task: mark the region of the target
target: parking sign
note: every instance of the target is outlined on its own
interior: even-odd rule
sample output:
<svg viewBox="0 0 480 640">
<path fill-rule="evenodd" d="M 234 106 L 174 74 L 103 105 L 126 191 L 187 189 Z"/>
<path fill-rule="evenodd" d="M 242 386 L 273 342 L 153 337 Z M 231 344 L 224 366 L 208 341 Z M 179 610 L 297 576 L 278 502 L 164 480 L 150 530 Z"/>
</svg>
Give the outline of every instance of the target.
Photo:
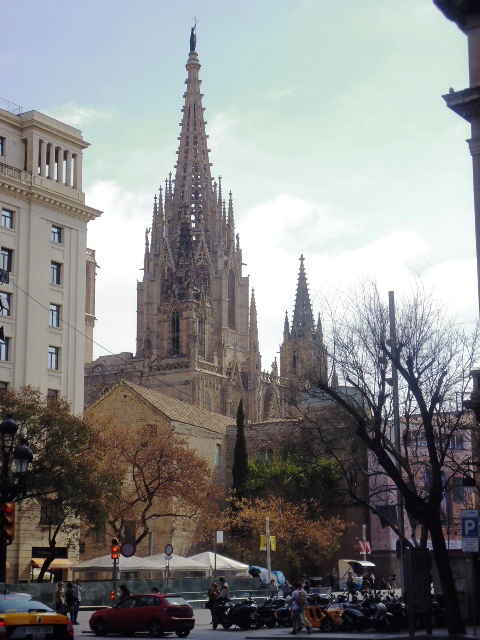
<svg viewBox="0 0 480 640">
<path fill-rule="evenodd" d="M 462 551 L 467 552 L 478 552 L 479 547 L 478 542 L 479 529 L 478 510 L 462 510 Z"/>
</svg>

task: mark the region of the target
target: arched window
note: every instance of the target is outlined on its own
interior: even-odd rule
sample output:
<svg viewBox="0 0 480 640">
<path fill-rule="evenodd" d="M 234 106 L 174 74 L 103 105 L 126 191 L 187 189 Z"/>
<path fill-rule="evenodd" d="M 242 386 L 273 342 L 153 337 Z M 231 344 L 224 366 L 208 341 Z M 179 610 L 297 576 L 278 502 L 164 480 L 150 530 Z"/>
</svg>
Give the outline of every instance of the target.
<svg viewBox="0 0 480 640">
<path fill-rule="evenodd" d="M 171 316 L 171 355 L 179 355 L 180 351 L 180 318 L 179 311 L 175 310 Z"/>
<path fill-rule="evenodd" d="M 292 364 L 292 369 L 293 373 L 296 373 L 297 371 L 297 356 L 296 352 L 293 353 Z"/>
<path fill-rule="evenodd" d="M 205 319 L 203 314 L 198 317 L 198 353 L 200 357 L 205 358 Z"/>
<path fill-rule="evenodd" d="M 235 291 L 236 293 L 235 284 L 235 275 L 231 269 L 229 273 L 228 286 L 228 327 L 232 329 L 236 328 L 235 316 L 236 308 Z"/>
</svg>

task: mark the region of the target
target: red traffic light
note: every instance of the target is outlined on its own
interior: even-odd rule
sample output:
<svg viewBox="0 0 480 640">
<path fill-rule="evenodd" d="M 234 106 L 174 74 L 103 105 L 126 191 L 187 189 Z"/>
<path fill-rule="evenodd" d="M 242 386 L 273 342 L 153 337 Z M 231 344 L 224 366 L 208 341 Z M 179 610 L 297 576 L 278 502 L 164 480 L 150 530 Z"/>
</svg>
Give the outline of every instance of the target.
<svg viewBox="0 0 480 640">
<path fill-rule="evenodd" d="M 112 539 L 111 550 L 111 558 L 115 560 L 118 560 L 120 550 L 117 539 Z"/>
<path fill-rule="evenodd" d="M 113 591 L 110 591 L 110 598 L 111 600 L 115 600 L 115 591 L 111 590 Z"/>
<path fill-rule="evenodd" d="M 3 532 L 2 530 L 3 537 L 7 545 L 12 543 L 15 535 L 15 502 L 7 502 L 0 506 L 0 510 L 3 511 Z"/>
</svg>

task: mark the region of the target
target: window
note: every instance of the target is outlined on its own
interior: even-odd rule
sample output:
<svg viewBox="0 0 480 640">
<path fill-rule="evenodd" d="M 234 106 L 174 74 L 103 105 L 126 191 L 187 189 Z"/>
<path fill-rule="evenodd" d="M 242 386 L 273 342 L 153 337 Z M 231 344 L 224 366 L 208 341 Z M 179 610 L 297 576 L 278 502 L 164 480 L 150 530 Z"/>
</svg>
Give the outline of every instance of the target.
<svg viewBox="0 0 480 640">
<path fill-rule="evenodd" d="M 1 263 L 0 268 L 8 272 L 12 272 L 13 255 L 13 251 L 9 249 L 2 247 L 1 250 Z"/>
<path fill-rule="evenodd" d="M 40 522 L 39 521 L 40 526 L 55 526 L 62 522 L 64 515 L 60 505 L 57 500 L 47 499 L 42 499 L 41 503 Z"/>
<path fill-rule="evenodd" d="M 0 339 L 0 361 L 8 361 L 9 357 L 9 338 L 5 337 L 4 341 Z"/>
<path fill-rule="evenodd" d="M 11 300 L 11 295 L 10 293 L 0 292 L 0 316 L 10 316 Z"/>
<path fill-rule="evenodd" d="M 200 357 L 205 358 L 205 320 L 202 314 L 198 319 L 198 352 Z"/>
<path fill-rule="evenodd" d="M 49 325 L 52 327 L 59 327 L 60 325 L 60 305 L 55 304 L 51 303 L 50 305 L 49 316 Z"/>
<path fill-rule="evenodd" d="M 1 225 L 4 228 L 13 229 L 13 218 L 14 214 L 13 211 L 11 211 L 7 209 L 2 208 L 2 212 Z"/>
<path fill-rule="evenodd" d="M 463 434 L 453 434 L 450 439 L 449 448 L 454 449 L 464 449 L 464 439 Z"/>
<path fill-rule="evenodd" d="M 5 138 L 0 136 L 0 156 L 5 156 L 6 139 Z"/>
<path fill-rule="evenodd" d="M 180 318 L 178 310 L 173 312 L 171 318 L 171 355 L 179 355 L 180 351 Z"/>
<path fill-rule="evenodd" d="M 60 351 L 58 347 L 50 346 L 49 345 L 48 356 L 48 368 L 51 370 L 58 370 L 59 368 L 59 351 Z"/>
<path fill-rule="evenodd" d="M 215 452 L 215 465 L 217 468 L 220 467 L 221 457 L 221 445 L 217 443 L 216 445 Z"/>
<path fill-rule="evenodd" d="M 0 394 L 8 390 L 8 383 L 6 382 L 1 382 L 0 380 Z"/>
<path fill-rule="evenodd" d="M 51 234 L 51 241 L 55 243 L 62 243 L 62 235 L 63 229 L 60 227 L 52 225 Z"/>
<path fill-rule="evenodd" d="M 236 302 L 235 298 L 236 290 L 236 286 L 235 277 L 234 273 L 230 269 L 228 279 L 228 328 L 236 330 L 235 314 L 236 316 Z"/>
<path fill-rule="evenodd" d="M 59 392 L 56 390 L 52 389 L 48 389 L 47 392 L 47 402 L 52 403 L 52 402 L 56 402 L 58 399 Z"/>
<path fill-rule="evenodd" d="M 452 477 L 452 500 L 454 504 L 463 504 L 465 501 L 465 489 L 463 485 L 463 478 L 459 477 Z"/>
<path fill-rule="evenodd" d="M 61 283 L 61 264 L 56 262 L 51 262 L 51 275 L 50 280 L 51 284 L 60 285 Z"/>
</svg>

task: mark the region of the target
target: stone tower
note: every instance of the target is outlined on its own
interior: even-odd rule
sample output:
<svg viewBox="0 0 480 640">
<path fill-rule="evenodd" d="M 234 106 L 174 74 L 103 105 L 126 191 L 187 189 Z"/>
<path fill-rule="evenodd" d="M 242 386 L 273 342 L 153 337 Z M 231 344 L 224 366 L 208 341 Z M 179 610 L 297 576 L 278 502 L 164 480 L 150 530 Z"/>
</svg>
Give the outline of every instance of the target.
<svg viewBox="0 0 480 640">
<path fill-rule="evenodd" d="M 327 357 L 323 336 L 321 320 L 319 315 L 316 324 L 313 315 L 305 269 L 303 255 L 301 255 L 295 302 L 292 323 L 290 328 L 287 312 L 285 316 L 283 342 L 280 348 L 280 370 L 282 378 L 289 380 L 290 384 L 297 388 L 301 388 L 317 377 L 326 378 L 328 374 Z"/>
<path fill-rule="evenodd" d="M 239 401 L 243 399 L 249 420 L 262 418 L 261 363 L 258 342 L 256 306 L 253 290 L 250 301 L 249 278 L 242 275 L 242 253 L 239 236 L 235 234 L 234 211 L 232 192 L 224 199 L 221 177 L 216 182 L 212 179 L 199 73 L 201 67 L 196 50 L 196 37 L 193 29 L 187 66 L 187 76 L 175 177 L 169 174 L 164 187 L 154 199 L 152 226 L 146 231 L 143 281 L 137 287 L 137 343 L 135 361 L 142 361 L 144 386 L 162 386 L 162 391 L 211 411 L 230 416 L 235 415 Z"/>
</svg>

